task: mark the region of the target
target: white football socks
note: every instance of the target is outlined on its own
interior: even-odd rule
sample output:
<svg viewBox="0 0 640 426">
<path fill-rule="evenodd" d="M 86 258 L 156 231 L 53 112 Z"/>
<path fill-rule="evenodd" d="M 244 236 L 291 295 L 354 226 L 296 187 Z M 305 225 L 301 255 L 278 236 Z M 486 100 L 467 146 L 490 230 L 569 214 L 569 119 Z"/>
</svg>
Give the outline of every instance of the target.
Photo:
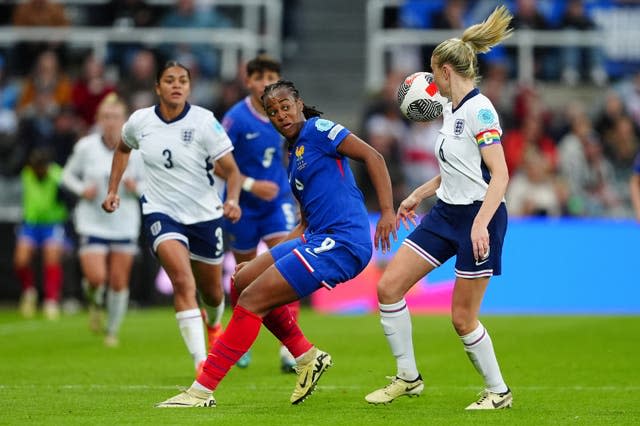
<svg viewBox="0 0 640 426">
<path fill-rule="evenodd" d="M 507 387 L 502 377 L 491 339 L 487 331 L 481 323 L 478 323 L 478 327 L 469 334 L 460 337 L 463 343 L 465 351 L 476 369 L 483 376 L 487 390 L 496 393 L 502 393 L 507 391 Z"/>
<path fill-rule="evenodd" d="M 215 326 L 221 323 L 222 317 L 224 313 L 225 305 L 225 300 L 224 295 L 221 301 L 217 306 L 210 306 L 201 299 L 201 305 L 205 311 L 207 315 L 207 326 L 211 327 Z"/>
<path fill-rule="evenodd" d="M 175 313 L 180 331 L 186 346 L 193 359 L 196 370 L 200 362 L 206 359 L 207 355 L 206 351 L 205 338 L 200 310 L 196 308 Z"/>
<path fill-rule="evenodd" d="M 416 364 L 413 347 L 412 336 L 412 326 L 410 314 L 404 298 L 393 304 L 379 304 L 381 323 L 386 337 L 397 364 L 397 377 L 410 381 L 415 380 L 419 375 Z"/>
<path fill-rule="evenodd" d="M 107 335 L 113 336 L 117 336 L 119 330 L 127 311 L 129 298 L 129 290 L 125 289 L 117 292 L 109 288 L 107 291 L 106 305 L 107 309 Z"/>
</svg>

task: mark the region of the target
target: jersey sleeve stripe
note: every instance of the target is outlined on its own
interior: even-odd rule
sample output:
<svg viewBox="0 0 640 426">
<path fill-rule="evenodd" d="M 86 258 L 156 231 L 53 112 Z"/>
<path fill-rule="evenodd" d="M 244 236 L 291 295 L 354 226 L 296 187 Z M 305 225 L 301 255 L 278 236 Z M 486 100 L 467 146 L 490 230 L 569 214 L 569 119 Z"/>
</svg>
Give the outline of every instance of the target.
<svg viewBox="0 0 640 426">
<path fill-rule="evenodd" d="M 219 153 L 213 156 L 213 161 L 215 161 L 217 160 L 226 154 L 230 152 L 234 149 L 232 145 L 227 147 Z"/>
<path fill-rule="evenodd" d="M 478 133 L 475 137 L 477 143 L 479 147 L 487 146 L 498 143 L 500 143 L 500 135 L 497 129 L 491 129 Z"/>
</svg>

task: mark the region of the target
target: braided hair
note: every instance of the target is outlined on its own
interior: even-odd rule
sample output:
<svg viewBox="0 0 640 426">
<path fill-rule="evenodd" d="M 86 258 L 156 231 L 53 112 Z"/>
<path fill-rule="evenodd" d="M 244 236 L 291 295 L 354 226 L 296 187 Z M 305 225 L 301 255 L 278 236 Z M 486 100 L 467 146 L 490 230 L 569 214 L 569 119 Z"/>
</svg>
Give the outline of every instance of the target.
<svg viewBox="0 0 640 426">
<path fill-rule="evenodd" d="M 266 86 L 263 94 L 261 98 L 264 106 L 266 107 L 264 103 L 267 97 L 277 90 L 283 88 L 288 90 L 293 96 L 295 100 L 300 100 L 300 95 L 298 90 L 295 86 L 293 82 L 286 80 L 280 80 L 275 83 Z M 320 117 L 323 113 L 312 106 L 308 106 L 305 104 L 303 104 L 303 112 L 304 116 L 308 119 L 314 117 Z"/>
</svg>

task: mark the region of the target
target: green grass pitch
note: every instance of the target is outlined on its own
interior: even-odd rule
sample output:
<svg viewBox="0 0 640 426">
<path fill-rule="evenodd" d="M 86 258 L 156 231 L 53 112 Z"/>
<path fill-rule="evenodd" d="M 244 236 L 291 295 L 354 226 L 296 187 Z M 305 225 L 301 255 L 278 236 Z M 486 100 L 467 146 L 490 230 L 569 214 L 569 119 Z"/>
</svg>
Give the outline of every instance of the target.
<svg viewBox="0 0 640 426">
<path fill-rule="evenodd" d="M 253 362 L 247 370 L 233 369 L 215 393 L 217 409 L 156 409 L 153 404 L 177 393 L 179 386 L 188 386 L 194 378 L 193 368 L 178 332 L 173 312 L 168 308 L 131 311 L 123 326 L 120 348 L 106 349 L 99 337 L 88 332 L 86 315 L 63 316 L 57 323 L 40 319 L 22 320 L 13 309 L 0 310 L 0 425 L 71 425 L 313 425 L 472 425 L 481 424 L 514 425 L 640 425 L 640 376 L 638 365 L 640 346 L 640 316 L 486 316 L 481 319 L 491 333 L 504 376 L 514 392 L 514 408 L 495 412 L 467 412 L 463 410 L 482 388 L 482 383 L 466 356 L 446 316 L 415 316 L 413 320 L 416 357 L 427 387 L 420 398 L 402 398 L 387 406 L 370 406 L 362 399 L 366 393 L 386 383 L 385 375 L 395 374 L 394 362 L 376 316 L 327 316 L 303 309 L 300 322 L 309 339 L 331 354 L 335 364 L 322 378 L 314 394 L 298 407 L 288 404 L 295 377 L 279 372 L 278 344 L 264 328 L 253 349 Z"/>
</svg>

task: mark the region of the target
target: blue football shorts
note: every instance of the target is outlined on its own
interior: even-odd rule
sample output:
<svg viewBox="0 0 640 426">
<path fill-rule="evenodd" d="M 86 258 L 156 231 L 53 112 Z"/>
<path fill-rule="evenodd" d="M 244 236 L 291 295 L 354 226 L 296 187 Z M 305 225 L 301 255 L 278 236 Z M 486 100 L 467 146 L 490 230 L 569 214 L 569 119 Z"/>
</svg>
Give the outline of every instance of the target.
<svg viewBox="0 0 640 426">
<path fill-rule="evenodd" d="M 46 244 L 64 244 L 65 240 L 65 232 L 63 224 L 32 224 L 24 223 L 19 227 L 17 238 L 20 239 L 29 241 L 33 246 L 40 247 Z"/>
<path fill-rule="evenodd" d="M 160 213 L 151 213 L 143 216 L 143 227 L 148 241 L 152 248 L 154 253 L 157 253 L 157 249 L 160 243 L 169 240 L 177 240 L 181 242 L 186 246 L 190 253 L 190 259 L 210 264 L 218 264 L 222 263 L 224 254 L 223 245 L 223 218 L 186 225 L 178 222 L 167 215 Z"/>
<path fill-rule="evenodd" d="M 275 261 L 275 266 L 285 279 L 294 289 L 302 299 L 322 286 L 330 290 L 339 284 L 355 277 L 366 267 L 372 256 L 372 243 L 362 244 L 350 242 L 349 240 L 337 238 L 335 234 L 319 233 L 317 234 L 306 234 L 299 238 L 284 242 L 271 249 L 271 254 Z"/>
<path fill-rule="evenodd" d="M 420 256 L 436 268 L 452 257 L 456 255 L 455 272 L 457 277 L 472 279 L 483 277 L 488 277 L 501 274 L 501 254 L 508 221 L 506 207 L 502 202 L 488 225 L 490 245 L 488 256 L 476 261 L 473 255 L 473 249 L 470 234 L 473 222 L 481 206 L 481 201 L 468 205 L 451 205 L 438 200 L 436 204 L 422 220 L 416 229 L 407 236 L 403 244 L 414 250 Z"/>
<path fill-rule="evenodd" d="M 276 204 L 272 210 L 268 211 L 253 211 L 243 207 L 242 216 L 239 221 L 235 223 L 225 220 L 225 227 L 230 247 L 234 252 L 245 253 L 255 250 L 261 240 L 265 240 L 280 236 L 284 237 L 292 230 L 296 222 L 296 215 L 293 203 L 284 200 L 280 203 Z"/>
<path fill-rule="evenodd" d="M 98 253 L 105 254 L 111 252 L 126 253 L 134 255 L 138 252 L 137 240 L 133 239 L 109 239 L 88 235 L 81 235 L 79 239 L 79 247 L 78 254 L 89 253 Z"/>
</svg>

